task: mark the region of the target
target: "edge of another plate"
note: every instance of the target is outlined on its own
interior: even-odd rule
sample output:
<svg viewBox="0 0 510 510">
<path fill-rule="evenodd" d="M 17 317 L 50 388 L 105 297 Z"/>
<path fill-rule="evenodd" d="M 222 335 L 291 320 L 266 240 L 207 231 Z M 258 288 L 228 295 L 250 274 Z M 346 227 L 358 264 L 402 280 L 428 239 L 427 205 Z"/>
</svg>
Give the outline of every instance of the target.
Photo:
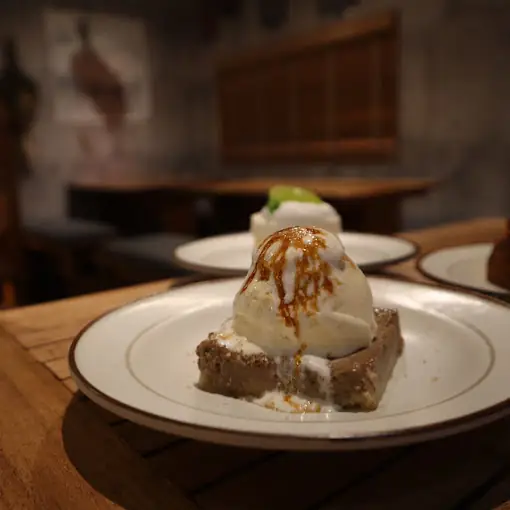
<svg viewBox="0 0 510 510">
<path fill-rule="evenodd" d="M 208 275 L 216 275 L 222 277 L 229 277 L 244 276 L 248 270 L 232 269 L 211 266 L 206 264 L 194 263 L 188 261 L 178 256 L 177 252 L 182 246 L 203 240 L 218 237 L 240 234 L 240 232 L 229 234 L 225 234 L 217 236 L 211 236 L 204 238 L 195 240 L 176 247 L 172 254 L 172 260 L 175 264 L 184 269 L 195 272 Z M 418 243 L 407 239 L 392 235 L 387 235 L 358 232 L 347 232 L 352 234 L 375 236 L 394 239 L 409 247 L 409 253 L 398 257 L 388 258 L 383 261 L 365 264 L 359 264 L 360 269 L 364 272 L 371 272 L 379 270 L 386 267 L 401 263 L 411 259 L 420 253 L 420 247 Z"/>
<path fill-rule="evenodd" d="M 82 393 L 100 406 L 121 417 L 141 425 L 160 431 L 192 439 L 226 445 L 264 449 L 294 451 L 364 450 L 387 447 L 393 447 L 412 444 L 450 436 L 491 423 L 510 414 L 510 397 L 499 403 L 471 414 L 438 423 L 397 431 L 336 438 L 283 436 L 270 434 L 221 429 L 205 425 L 190 424 L 144 411 L 119 401 L 109 396 L 91 384 L 81 372 L 76 362 L 75 353 L 79 341 L 92 325 L 108 315 L 150 297 L 146 296 L 104 313 L 88 324 L 80 331 L 73 341 L 69 351 L 68 358 L 71 376 Z M 453 288 L 442 289 L 455 294 L 469 294 L 479 298 L 510 309 L 510 304 L 493 297 L 473 292 L 466 292 Z M 404 283 L 439 288 L 433 284 L 420 283 L 400 280 Z M 395 280 L 391 278 L 370 276 L 382 280 Z"/>
<path fill-rule="evenodd" d="M 471 291 L 482 297 L 492 297 L 506 300 L 510 298 L 510 291 L 500 291 L 485 289 L 466 284 L 459 283 L 437 275 L 425 269 L 423 263 L 428 257 L 436 255 L 441 252 L 449 251 L 456 248 L 482 245 L 491 243 L 471 243 L 463 245 L 447 248 L 440 248 L 421 255 L 416 259 L 416 269 L 426 277 L 434 281 L 447 286 L 450 289 L 461 291 Z"/>
</svg>

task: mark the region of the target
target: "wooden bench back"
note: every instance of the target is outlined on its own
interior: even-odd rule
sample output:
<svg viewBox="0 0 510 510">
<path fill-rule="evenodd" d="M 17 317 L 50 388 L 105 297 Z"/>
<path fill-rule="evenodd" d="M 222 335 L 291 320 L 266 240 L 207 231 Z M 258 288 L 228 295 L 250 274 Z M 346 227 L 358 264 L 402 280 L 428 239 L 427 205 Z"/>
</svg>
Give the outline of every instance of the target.
<svg viewBox="0 0 510 510">
<path fill-rule="evenodd" d="M 289 163 L 302 161 L 361 162 L 386 162 L 397 155 L 399 54 L 400 50 L 399 18 L 392 14 L 385 14 L 371 19 L 342 21 L 330 24 L 313 33 L 289 39 L 224 60 L 218 68 L 218 88 L 221 129 L 221 152 L 224 163 Z"/>
</svg>

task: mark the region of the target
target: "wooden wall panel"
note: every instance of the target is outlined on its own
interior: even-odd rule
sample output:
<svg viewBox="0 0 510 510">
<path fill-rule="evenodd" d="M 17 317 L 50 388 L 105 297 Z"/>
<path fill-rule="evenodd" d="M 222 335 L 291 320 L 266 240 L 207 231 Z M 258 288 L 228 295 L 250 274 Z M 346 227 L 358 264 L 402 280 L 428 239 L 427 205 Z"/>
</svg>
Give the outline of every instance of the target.
<svg viewBox="0 0 510 510">
<path fill-rule="evenodd" d="M 262 117 L 259 82 L 263 79 L 256 71 L 251 69 L 245 70 L 233 74 L 221 82 L 220 94 L 222 125 L 222 135 L 225 144 L 229 146 L 243 145 L 247 143 L 257 145 L 261 143 L 261 125 Z"/>
<path fill-rule="evenodd" d="M 384 65 L 388 62 L 399 62 L 399 47 L 396 39 L 388 35 L 385 35 L 381 37 L 380 57 L 381 87 L 381 96 L 378 111 L 381 133 L 382 136 L 393 136 L 397 133 L 398 125 L 399 97 L 398 65 Z"/>
<path fill-rule="evenodd" d="M 290 115 L 291 107 L 291 79 L 290 77 L 291 69 L 287 61 L 279 65 L 271 63 L 265 65 L 261 77 L 261 112 L 262 116 L 261 129 L 261 135 L 263 144 L 286 143 L 291 140 L 291 119 Z"/>
<path fill-rule="evenodd" d="M 325 52 L 320 51 L 306 54 L 292 59 L 293 75 L 293 86 L 295 93 L 294 99 L 293 124 L 295 128 L 292 139 L 299 141 L 319 141 L 328 138 L 328 127 L 329 105 L 327 92 L 329 83 L 329 55 Z"/>
<path fill-rule="evenodd" d="M 391 13 L 374 19 L 349 21 L 332 24 L 319 32 L 288 40 L 226 60 L 218 68 L 218 86 L 221 126 L 221 148 L 224 163 L 261 162 L 331 161 L 382 162 L 395 157 L 397 151 L 398 117 L 399 41 L 398 18 Z"/>
<path fill-rule="evenodd" d="M 370 111 L 373 87 L 372 64 L 372 46 L 364 40 L 358 40 L 343 45 L 337 49 L 333 56 L 333 63 L 335 98 L 333 109 L 333 139 L 354 138 L 365 138 L 371 133 L 371 124 Z"/>
</svg>

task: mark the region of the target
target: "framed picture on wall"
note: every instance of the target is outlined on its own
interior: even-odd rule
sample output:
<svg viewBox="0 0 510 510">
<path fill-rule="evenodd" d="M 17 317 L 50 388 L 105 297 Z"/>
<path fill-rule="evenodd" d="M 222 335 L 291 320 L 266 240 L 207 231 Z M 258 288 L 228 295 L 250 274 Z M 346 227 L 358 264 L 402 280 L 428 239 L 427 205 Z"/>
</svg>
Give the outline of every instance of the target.
<svg viewBox="0 0 510 510">
<path fill-rule="evenodd" d="M 58 10 L 47 10 L 44 15 L 48 64 L 51 74 L 53 109 L 53 116 L 56 121 L 76 125 L 91 125 L 116 122 L 115 117 L 123 116 L 123 122 L 132 123 L 146 120 L 152 115 L 150 67 L 146 31 L 144 21 L 139 19 L 76 11 Z"/>
</svg>

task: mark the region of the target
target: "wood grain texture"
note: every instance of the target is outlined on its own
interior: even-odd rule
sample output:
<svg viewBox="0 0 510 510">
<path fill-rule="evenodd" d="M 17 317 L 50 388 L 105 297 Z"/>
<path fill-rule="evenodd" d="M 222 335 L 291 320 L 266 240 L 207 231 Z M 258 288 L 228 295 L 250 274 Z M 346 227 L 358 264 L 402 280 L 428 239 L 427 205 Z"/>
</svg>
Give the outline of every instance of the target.
<svg viewBox="0 0 510 510">
<path fill-rule="evenodd" d="M 218 69 L 218 99 L 220 113 L 223 161 L 229 163 L 327 161 L 388 161 L 396 156 L 398 115 L 397 87 L 399 71 L 399 18 L 391 13 L 364 20 L 342 20 L 312 33 L 296 37 L 256 50 L 251 50 L 222 62 Z"/>
<path fill-rule="evenodd" d="M 437 249 L 481 242 L 491 242 L 503 236 L 505 230 L 506 220 L 502 218 L 488 217 L 439 226 L 423 230 L 411 231 L 401 234 L 402 237 L 418 243 L 421 247 L 424 254 Z"/>
<path fill-rule="evenodd" d="M 45 344 L 41 346 L 30 349 L 30 354 L 38 361 L 44 363 L 49 362 L 54 360 L 58 360 L 66 357 L 73 339 L 74 338 L 70 338 L 62 340 Z"/>
<path fill-rule="evenodd" d="M 275 143 L 270 146 L 255 146 L 243 143 L 233 147 L 225 147 L 222 151 L 225 160 L 230 162 L 247 161 L 254 163 L 266 163 L 270 160 L 281 164 L 291 162 L 301 163 L 307 161 L 324 161 L 347 162 L 357 159 L 363 159 L 364 162 L 377 163 L 383 158 L 388 159 L 393 155 L 396 149 L 396 142 L 392 139 L 386 138 L 372 139 L 367 138 L 351 140 L 315 140 L 308 142 L 296 142 L 292 141 Z M 310 119 L 305 119 L 302 124 L 311 123 Z M 277 124 L 270 123 L 273 128 Z"/>
<path fill-rule="evenodd" d="M 374 508 L 390 508 L 394 510 L 445 508 L 453 508 L 507 464 L 510 442 L 509 420 L 505 420 L 479 429 L 475 431 L 417 446 L 412 453 L 368 479 L 320 506 L 320 510 L 332 510 L 342 508 L 348 508 L 352 510 Z"/>
<path fill-rule="evenodd" d="M 67 379 L 71 376 L 67 359 L 67 356 L 59 359 L 55 359 L 45 363 L 44 364 L 57 379 L 62 380 Z"/>
<path fill-rule="evenodd" d="M 68 378 L 61 381 L 68 390 L 73 394 L 78 392 L 78 388 L 76 384 L 72 378 Z"/>
<path fill-rule="evenodd" d="M 3 327 L 15 336 L 24 347 L 31 348 L 74 337 L 92 318 L 96 318 L 101 314 L 135 300 L 168 289 L 169 282 L 157 282 L 157 283 L 120 289 L 93 295 L 87 295 L 55 302 L 14 309 L 3 312 L 0 319 Z"/>
<path fill-rule="evenodd" d="M 359 478 L 368 474 L 384 465 L 387 461 L 402 454 L 403 449 L 370 452 L 300 453 L 285 453 L 237 473 L 230 478 L 211 487 L 207 487 L 195 495 L 197 501 L 200 506 L 209 510 L 221 510 L 233 508 L 242 508 L 246 510 L 264 509 L 269 510 L 278 510 L 285 508 L 300 510 L 311 508 L 327 494 L 340 490 Z M 248 499 L 245 494 L 251 494 Z"/>
<path fill-rule="evenodd" d="M 315 191 L 326 201 L 335 200 L 355 201 L 370 200 L 382 197 L 404 197 L 427 192 L 439 185 L 440 181 L 429 179 L 399 178 L 379 179 L 339 178 L 296 178 L 269 177 L 265 178 L 230 179 L 202 185 L 198 182 L 195 187 L 196 191 L 208 192 L 216 196 L 230 196 L 249 197 L 256 196 L 265 198 L 270 188 L 276 185 L 299 186 Z"/>
<path fill-rule="evenodd" d="M 178 282 L 165 281 L 63 301 L 0 312 L 0 403 L 8 411 L 0 414 L 0 509 L 72 508 L 83 509 L 121 508 L 138 509 L 195 508 L 194 500 L 202 510 L 229 510 L 233 508 L 275 510 L 289 506 L 298 510 L 365 509 L 377 508 L 400 509 L 461 508 L 480 510 L 500 505 L 510 497 L 510 472 L 507 458 L 510 454 L 510 421 L 506 420 L 451 438 L 407 448 L 345 453 L 282 453 L 220 446 L 167 436 L 130 423 L 100 408 L 79 394 L 68 374 L 66 355 L 70 340 L 84 324 L 101 314 L 136 299 L 165 290 Z M 497 218 L 487 218 L 400 235 L 421 244 L 424 252 L 456 244 L 494 240 L 504 232 L 505 221 Z M 388 269 L 384 273 L 416 281 L 425 281 L 411 261 Z"/>
<path fill-rule="evenodd" d="M 92 182 L 74 185 L 73 191 L 84 200 L 93 202 L 104 193 L 104 197 L 135 193 L 137 186 L 142 193 L 148 187 L 167 195 L 168 199 L 172 202 L 176 196 L 182 194 L 181 199 L 191 203 L 194 197 L 207 197 L 213 201 L 215 212 L 214 230 L 218 234 L 245 230 L 248 216 L 262 207 L 267 198 L 267 192 L 271 186 L 281 184 L 300 186 L 312 189 L 333 205 L 343 217 L 346 228 L 354 231 L 390 234 L 400 231 L 402 227 L 402 204 L 405 199 L 416 195 L 425 194 L 440 184 L 439 180 L 404 178 L 381 179 L 373 178 L 360 179 L 348 178 L 267 178 L 253 179 L 226 179 L 211 181 L 184 181 L 179 184 L 170 182 L 151 183 L 150 179 L 132 182 L 128 191 L 122 181 Z M 119 268 L 120 258 L 104 257 L 102 263 L 109 272 L 113 271 L 125 281 L 131 281 L 133 277 L 132 263 Z M 367 148 L 362 142 L 354 140 L 341 141 L 349 150 L 367 153 Z M 335 141 L 313 141 L 325 150 L 335 151 Z M 393 142 L 382 138 L 376 143 L 384 145 L 388 144 L 388 150 L 392 150 Z M 301 149 L 301 143 L 286 147 L 297 154 Z M 118 225 L 121 230 L 128 229 L 124 219 Z M 113 213 L 117 209 L 112 205 L 112 220 L 115 224 L 118 220 Z M 279 124 L 272 121 L 271 125 L 276 130 L 280 130 Z M 178 219 L 178 215 L 171 216 L 170 224 Z M 146 269 L 143 274 L 155 279 L 157 275 L 151 276 Z M 236 210 L 237 214 L 232 216 L 231 210 Z M 129 229 L 133 227 L 133 222 L 129 221 Z M 160 210 L 159 217 L 163 213 L 164 207 Z M 245 151 L 239 147 L 234 150 Z M 178 207 L 175 211 L 183 213 Z"/>
<path fill-rule="evenodd" d="M 384 34 L 393 26 L 396 20 L 394 13 L 384 13 L 370 18 L 345 20 L 340 23 L 332 23 L 310 34 L 302 35 L 298 37 L 281 40 L 272 44 L 270 50 L 268 47 L 251 49 L 240 55 L 232 55 L 223 58 L 219 64 L 224 70 L 234 70 L 247 67 L 247 62 L 257 63 L 263 61 L 269 61 L 307 52 L 323 46 L 327 46 L 340 41 L 350 41 L 376 34 Z"/>
<path fill-rule="evenodd" d="M 1 329 L 0 334 L 0 401 L 7 412 L 0 413 L 0 465 L 2 472 L 0 479 L 1 508 L 15 509 L 26 508 L 34 509 L 59 508 L 98 509 L 117 508 L 115 501 L 125 508 L 168 508 L 170 504 L 177 508 L 194 508 L 179 493 L 166 482 L 151 473 L 143 461 L 121 443 L 109 429 L 93 418 L 80 400 L 72 400 L 69 392 L 19 346 L 13 337 Z"/>
<path fill-rule="evenodd" d="M 440 184 L 440 180 L 417 178 L 389 178 L 385 179 L 375 178 L 305 178 L 267 177 L 265 178 L 228 179 L 219 179 L 211 181 L 185 181 L 177 182 L 153 181 L 149 179 L 141 179 L 125 182 L 121 180 L 88 181 L 74 183 L 72 187 L 80 190 L 114 192 L 142 192 L 148 189 L 153 191 L 158 190 L 163 191 L 182 192 L 199 195 L 206 194 L 216 196 L 232 195 L 245 196 L 266 196 L 267 192 L 271 186 L 282 184 L 301 186 L 315 190 L 326 200 L 334 199 L 357 200 L 370 199 L 382 196 L 404 196 L 426 192 Z M 367 147 L 363 147 L 363 142 L 345 142 L 346 146 L 355 151 L 366 151 Z M 384 144 L 393 142 L 382 139 L 377 143 Z M 300 151 L 299 147 L 295 146 L 295 150 Z M 392 150 L 390 145 L 387 150 Z"/>
<path fill-rule="evenodd" d="M 240 470 L 255 461 L 268 457 L 269 453 L 264 450 L 250 449 L 234 447 L 227 447 L 210 443 L 203 443 L 195 441 L 185 441 L 174 446 L 158 455 L 152 457 L 148 459 L 151 465 L 157 472 L 170 478 L 187 492 L 196 490 L 205 485 Z"/>
</svg>

